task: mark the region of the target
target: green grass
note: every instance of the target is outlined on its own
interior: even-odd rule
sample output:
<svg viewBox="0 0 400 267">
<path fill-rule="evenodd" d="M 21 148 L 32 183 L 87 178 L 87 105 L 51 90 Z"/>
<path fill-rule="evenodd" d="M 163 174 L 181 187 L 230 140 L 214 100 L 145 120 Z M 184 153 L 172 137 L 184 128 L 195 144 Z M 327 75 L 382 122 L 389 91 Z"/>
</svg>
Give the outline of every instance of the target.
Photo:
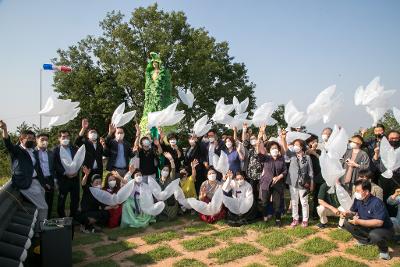
<svg viewBox="0 0 400 267">
<path fill-rule="evenodd" d="M 178 226 L 183 224 L 185 223 L 181 220 L 177 219 L 176 220 L 168 221 L 159 221 L 151 225 L 152 228 L 157 229 L 162 229 L 167 227 L 171 227 Z"/>
<path fill-rule="evenodd" d="M 216 252 L 210 253 L 207 257 L 216 259 L 217 263 L 220 264 L 226 263 L 232 261 L 252 255 L 256 254 L 261 252 L 261 250 L 249 244 L 245 243 L 237 243 L 231 245 Z"/>
<path fill-rule="evenodd" d="M 317 266 L 320 267 L 366 267 L 369 266 L 365 264 L 360 262 L 354 261 L 340 256 L 336 256 L 334 257 L 330 257 L 327 261 Z"/>
<path fill-rule="evenodd" d="M 379 252 L 377 246 L 370 245 L 366 245 L 364 246 L 356 246 L 349 248 L 348 248 L 344 251 L 349 254 L 354 255 L 367 260 L 373 260 L 377 259 Z"/>
<path fill-rule="evenodd" d="M 347 231 L 340 229 L 334 229 L 328 233 L 328 236 L 334 240 L 345 242 L 347 242 L 351 240 L 352 239 L 352 235 Z"/>
<path fill-rule="evenodd" d="M 195 259 L 183 259 L 173 264 L 173 267 L 206 267 L 207 265 Z"/>
<path fill-rule="evenodd" d="M 277 229 L 278 228 L 273 228 L 273 225 L 271 221 L 269 222 L 260 221 L 258 222 L 257 222 L 244 226 L 245 229 L 248 229 L 261 232 L 269 232 Z"/>
<path fill-rule="evenodd" d="M 131 227 L 123 228 L 119 228 L 119 227 L 117 228 L 109 229 L 105 229 L 105 233 L 108 237 L 109 240 L 113 240 L 114 241 L 116 240 L 120 237 L 125 237 L 123 238 L 129 237 L 135 235 L 144 231 L 144 229 L 140 228 L 129 228 Z"/>
<path fill-rule="evenodd" d="M 120 242 L 103 245 L 95 247 L 92 249 L 94 253 L 95 256 L 100 257 L 105 256 L 118 252 L 124 251 L 138 247 L 137 246 L 137 245 L 133 243 L 125 241 L 120 241 Z"/>
<path fill-rule="evenodd" d="M 258 243 L 267 248 L 271 250 L 274 249 L 278 248 L 283 247 L 293 242 L 293 238 L 284 233 L 283 233 L 279 231 L 275 231 L 273 232 L 267 233 L 263 235 L 259 238 L 257 240 Z"/>
<path fill-rule="evenodd" d="M 118 267 L 119 265 L 114 261 L 110 259 L 106 259 L 108 260 L 102 260 L 94 262 L 84 265 L 84 267 Z"/>
<path fill-rule="evenodd" d="M 163 241 L 168 241 L 179 238 L 181 235 L 176 232 L 172 231 L 168 231 L 164 232 L 153 233 L 143 236 L 142 239 L 148 244 L 156 244 Z"/>
<path fill-rule="evenodd" d="M 241 237 L 247 235 L 247 233 L 245 229 L 241 228 L 230 228 L 212 234 L 212 235 L 221 240 L 227 240 L 236 237 Z"/>
<path fill-rule="evenodd" d="M 135 254 L 127 258 L 126 259 L 136 264 L 137 265 L 142 265 L 153 264 L 157 262 L 168 258 L 180 256 L 180 254 L 169 246 L 165 245 L 162 245 L 146 253 L 142 254 Z"/>
<path fill-rule="evenodd" d="M 331 251 L 337 247 L 336 243 L 331 241 L 326 240 L 319 237 L 316 237 L 306 241 L 298 247 L 302 250 L 308 253 L 309 253 L 317 255 L 323 254 Z"/>
<path fill-rule="evenodd" d="M 216 240 L 215 237 L 209 236 L 201 236 L 193 239 L 182 241 L 181 244 L 187 251 L 198 251 L 207 249 L 213 247 L 217 246 L 219 244 Z"/>
<path fill-rule="evenodd" d="M 300 264 L 308 261 L 309 257 L 298 252 L 293 250 L 288 250 L 278 255 L 268 255 L 268 260 L 270 264 L 280 267 L 289 267 L 296 266 Z"/>
<path fill-rule="evenodd" d="M 80 251 L 80 250 L 78 251 L 73 251 L 72 254 L 72 263 L 75 264 L 79 263 L 84 261 L 87 255 L 86 254 L 84 251 Z"/>
<path fill-rule="evenodd" d="M 264 267 L 266 266 L 258 263 L 253 263 L 245 266 L 246 267 Z"/>
<path fill-rule="evenodd" d="M 216 227 L 212 225 L 205 223 L 198 223 L 184 228 L 183 231 L 187 234 L 193 234 L 205 232 L 210 231 L 212 231 L 216 229 Z"/>
<path fill-rule="evenodd" d="M 313 228 L 309 227 L 307 228 L 298 227 L 294 228 L 289 228 L 285 230 L 285 233 L 291 236 L 302 239 L 308 236 L 316 233 L 316 230 Z"/>
<path fill-rule="evenodd" d="M 400 261 L 398 261 L 394 263 L 390 266 L 393 267 L 400 267 Z"/>
<path fill-rule="evenodd" d="M 73 241 L 73 246 L 86 245 L 95 243 L 104 241 L 103 240 L 103 238 L 101 234 L 84 234 L 77 236 Z"/>
</svg>

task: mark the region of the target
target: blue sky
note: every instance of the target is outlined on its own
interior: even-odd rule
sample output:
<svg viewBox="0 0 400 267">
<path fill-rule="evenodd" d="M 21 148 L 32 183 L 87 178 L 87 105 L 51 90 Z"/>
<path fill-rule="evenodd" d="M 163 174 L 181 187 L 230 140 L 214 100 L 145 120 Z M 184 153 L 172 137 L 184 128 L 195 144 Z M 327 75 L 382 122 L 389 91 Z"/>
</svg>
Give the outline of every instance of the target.
<svg viewBox="0 0 400 267">
<path fill-rule="evenodd" d="M 335 116 L 333 121 L 343 126 L 350 132 L 371 125 L 372 121 L 362 107 L 353 106 L 353 94 L 358 85 L 365 85 L 376 76 L 381 76 L 381 80 L 386 89 L 398 89 L 391 103 L 399 107 L 400 91 L 400 1 L 341 0 L 337 1 L 221 1 L 177 1 L 160 1 L 159 7 L 165 10 L 181 10 L 185 12 L 189 23 L 195 27 L 204 27 L 219 41 L 229 41 L 230 53 L 237 61 L 246 63 L 250 80 L 257 85 L 255 91 L 258 105 L 271 100 L 279 105 L 293 99 L 300 110 L 304 110 L 321 90 L 333 84 L 337 84 L 337 90 L 344 93 L 346 106 Z M 100 0 L 40 1 L 0 0 L 0 86 L 1 94 L 0 117 L 6 121 L 12 130 L 23 121 L 39 124 L 39 72 L 41 65 L 56 56 L 56 50 L 60 48 L 64 49 L 88 35 L 100 35 L 99 23 L 110 10 L 120 10 L 129 17 L 132 10 L 139 6 L 147 6 L 155 1 L 112 1 Z M 43 102 L 52 94 L 52 74 L 46 71 L 43 75 Z M 311 129 L 318 133 L 324 125 L 320 124 Z"/>
</svg>

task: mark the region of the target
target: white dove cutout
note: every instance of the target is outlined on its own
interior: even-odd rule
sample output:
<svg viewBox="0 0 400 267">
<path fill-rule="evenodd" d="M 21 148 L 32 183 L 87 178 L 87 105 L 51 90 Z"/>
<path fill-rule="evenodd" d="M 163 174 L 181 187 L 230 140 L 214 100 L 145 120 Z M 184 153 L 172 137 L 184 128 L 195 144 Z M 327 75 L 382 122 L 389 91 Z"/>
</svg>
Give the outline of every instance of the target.
<svg viewBox="0 0 400 267">
<path fill-rule="evenodd" d="M 136 113 L 136 111 L 129 111 L 131 112 L 124 113 L 125 109 L 125 103 L 122 103 L 116 108 L 112 116 L 111 122 L 114 127 L 121 127 L 123 126 L 133 119 Z"/>
<path fill-rule="evenodd" d="M 131 194 L 134 189 L 135 184 L 135 180 L 130 180 L 126 185 L 122 186 L 118 192 L 113 194 L 110 193 L 104 190 L 98 188 L 92 187 L 89 188 L 93 196 L 100 202 L 104 204 L 109 206 L 113 206 L 121 204 L 126 201 Z"/>
<path fill-rule="evenodd" d="M 394 117 L 399 124 L 400 124 L 400 110 L 395 107 L 393 107 L 393 113 Z"/>
<path fill-rule="evenodd" d="M 383 164 L 386 169 L 386 171 L 382 173 L 382 176 L 386 178 L 392 178 L 393 174 L 393 171 L 397 170 L 400 166 L 400 148 L 394 149 L 390 144 L 386 138 L 387 137 L 383 137 L 380 143 L 380 147 L 379 151 L 381 160 Z"/>
<path fill-rule="evenodd" d="M 246 112 L 244 113 L 235 115 L 229 124 L 229 125 L 231 128 L 235 128 L 235 127 L 239 130 L 243 129 L 243 124 L 246 123 L 248 124 L 249 122 L 248 118 L 247 120 L 248 112 Z"/>
<path fill-rule="evenodd" d="M 339 202 L 342 208 L 346 211 L 350 211 L 354 201 L 350 196 L 348 192 L 339 184 L 336 184 L 336 194 Z"/>
<path fill-rule="evenodd" d="M 208 204 L 202 201 L 200 201 L 194 198 L 188 198 L 187 201 L 192 208 L 193 209 L 202 214 L 210 216 L 217 214 L 221 211 L 221 209 L 223 201 L 223 195 L 222 188 L 220 187 L 218 188 L 217 188 L 212 199 Z"/>
<path fill-rule="evenodd" d="M 224 175 L 228 172 L 229 168 L 229 163 L 227 154 L 223 151 L 221 151 L 220 156 L 219 156 L 215 154 L 213 157 L 213 167 L 219 172 L 223 175 Z"/>
<path fill-rule="evenodd" d="M 245 113 L 247 108 L 249 104 L 249 98 L 247 97 L 244 101 L 240 102 L 239 101 L 235 95 L 233 98 L 233 104 L 236 114 L 240 114 Z"/>
<path fill-rule="evenodd" d="M 273 125 L 277 123 L 277 121 L 271 117 L 276 107 L 275 103 L 269 102 L 268 102 L 263 104 L 255 110 L 251 121 L 251 124 L 255 126 L 256 127 L 260 127 L 264 125 Z"/>
<path fill-rule="evenodd" d="M 184 111 L 176 111 L 177 106 L 179 102 L 178 100 L 166 108 L 160 111 L 152 112 L 148 114 L 148 128 L 150 129 L 153 127 L 171 126 L 176 124 L 180 122 L 183 119 L 185 115 Z"/>
<path fill-rule="evenodd" d="M 59 116 L 60 116 L 71 113 L 73 110 L 79 106 L 79 102 L 73 102 L 72 103 L 70 99 L 65 100 L 61 99 L 56 99 L 55 97 L 51 96 L 50 96 L 47 101 L 44 107 L 39 113 L 41 115 L 50 117 Z"/>
<path fill-rule="evenodd" d="M 228 115 L 234 110 L 234 106 L 233 104 L 227 105 L 224 104 L 224 98 L 222 98 L 217 102 L 214 115 L 212 117 L 212 121 L 213 119 L 216 123 L 225 124 L 230 124 L 233 119 L 232 116 Z"/>
<path fill-rule="evenodd" d="M 141 185 L 135 184 L 136 189 L 135 190 L 139 192 L 140 196 L 139 198 L 140 208 L 143 213 L 153 216 L 157 216 L 158 215 L 163 211 L 165 207 L 165 203 L 163 201 L 159 201 L 155 203 L 154 202 L 152 191 L 148 184 L 142 182 L 142 183 L 139 184 Z"/>
<path fill-rule="evenodd" d="M 380 85 L 380 78 L 376 77 L 369 83 L 365 89 L 361 85 L 355 92 L 354 99 L 355 105 L 360 105 L 365 106 L 368 114 L 372 117 L 373 121 L 373 125 L 376 125 L 388 109 L 389 101 L 392 96 L 397 90 L 384 90 L 384 87 Z"/>
<path fill-rule="evenodd" d="M 48 127 L 51 127 L 63 125 L 76 118 L 79 112 L 80 112 L 80 108 L 79 107 L 72 110 L 72 111 L 64 115 L 57 116 L 51 117 L 49 122 Z"/>
<path fill-rule="evenodd" d="M 253 204 L 254 199 L 252 187 L 246 180 L 243 185 L 239 187 L 235 181 L 233 181 L 231 177 L 228 177 L 224 184 L 221 188 L 226 192 L 232 191 L 232 197 L 227 196 L 223 194 L 223 204 L 233 213 L 237 215 L 241 215 L 245 214 L 249 211 Z M 236 196 L 236 192 L 240 192 L 239 197 Z"/>
<path fill-rule="evenodd" d="M 164 201 L 166 200 L 173 195 L 174 195 L 174 192 L 178 189 L 180 180 L 179 178 L 174 180 L 162 191 L 161 187 L 160 186 L 153 177 L 149 176 L 148 179 L 148 184 L 152 191 L 152 193 L 156 199 L 160 201 Z"/>
<path fill-rule="evenodd" d="M 185 196 L 181 187 L 177 187 L 179 188 L 174 192 L 174 196 L 176 200 L 177 200 L 179 204 L 187 209 L 192 209 L 192 208 L 189 203 L 185 197 Z"/>
<path fill-rule="evenodd" d="M 187 89 L 185 94 L 183 87 L 182 89 L 178 89 L 178 95 L 182 102 L 190 108 L 192 108 L 195 100 L 194 96 L 190 89 Z"/>
<path fill-rule="evenodd" d="M 319 122 L 322 118 L 324 124 L 330 122 L 332 115 L 338 111 L 342 104 L 342 94 L 334 95 L 336 91 L 336 85 L 332 85 L 319 93 L 314 102 L 309 105 L 307 109 L 307 121 L 304 123 L 307 127 Z"/>
<path fill-rule="evenodd" d="M 60 146 L 60 156 L 61 162 L 65 170 L 66 174 L 74 174 L 78 172 L 84 161 L 86 152 L 85 145 L 82 145 L 78 150 L 72 160 L 70 153 L 62 146 Z"/>
<path fill-rule="evenodd" d="M 311 135 L 307 133 L 300 132 L 294 131 L 288 131 L 286 134 L 286 140 L 287 144 L 289 144 L 296 140 L 296 139 L 307 140 Z M 279 138 L 279 143 L 281 142 Z"/>
<path fill-rule="evenodd" d="M 348 134 L 347 133 L 344 128 L 338 129 L 340 128 L 336 125 L 335 125 L 331 135 L 324 147 L 327 152 L 329 157 L 335 159 L 341 159 L 347 150 L 347 146 L 349 138 Z"/>
<path fill-rule="evenodd" d="M 298 110 L 294 104 L 292 100 L 290 100 L 286 105 L 285 107 L 284 118 L 288 125 L 288 128 L 298 128 L 304 125 L 307 119 L 307 117 L 305 113 Z"/>
<path fill-rule="evenodd" d="M 196 122 L 193 127 L 193 132 L 196 136 L 200 137 L 204 135 L 211 129 L 212 125 L 210 124 L 208 124 L 208 120 L 209 120 L 207 115 L 204 115 L 203 117 L 196 121 Z"/>
</svg>

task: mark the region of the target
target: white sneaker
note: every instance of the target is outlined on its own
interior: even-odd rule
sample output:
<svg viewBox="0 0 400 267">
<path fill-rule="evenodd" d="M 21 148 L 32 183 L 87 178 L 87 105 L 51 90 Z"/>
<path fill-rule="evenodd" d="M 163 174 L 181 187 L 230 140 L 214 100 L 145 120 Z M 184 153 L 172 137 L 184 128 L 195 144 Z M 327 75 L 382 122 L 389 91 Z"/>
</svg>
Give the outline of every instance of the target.
<svg viewBox="0 0 400 267">
<path fill-rule="evenodd" d="M 383 252 L 379 253 L 379 258 L 385 260 L 390 260 L 391 258 L 388 252 L 386 253 L 381 253 Z"/>
<path fill-rule="evenodd" d="M 91 232 L 87 229 L 85 229 L 87 228 L 83 225 L 80 226 L 80 231 L 83 233 L 88 234 Z"/>
</svg>

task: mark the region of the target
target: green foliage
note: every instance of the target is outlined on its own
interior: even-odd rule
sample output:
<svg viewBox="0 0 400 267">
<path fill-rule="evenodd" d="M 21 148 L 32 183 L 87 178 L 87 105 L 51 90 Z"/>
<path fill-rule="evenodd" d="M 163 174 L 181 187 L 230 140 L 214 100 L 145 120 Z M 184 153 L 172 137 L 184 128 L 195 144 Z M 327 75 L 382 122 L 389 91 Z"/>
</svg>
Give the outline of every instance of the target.
<svg viewBox="0 0 400 267">
<path fill-rule="evenodd" d="M 369 266 L 363 263 L 352 260 L 340 256 L 336 256 L 334 257 L 330 257 L 327 261 L 317 266 L 320 267 L 366 267 Z"/>
<path fill-rule="evenodd" d="M 98 246 L 93 248 L 94 255 L 98 257 L 106 256 L 114 253 L 123 251 L 128 250 L 134 248 L 138 247 L 137 246 L 136 244 L 126 241 L 120 241 L 120 242 L 103 245 Z"/>
<path fill-rule="evenodd" d="M 236 243 L 227 247 L 216 252 L 210 253 L 208 257 L 211 258 L 215 258 L 217 261 L 217 263 L 221 264 L 236 260 L 242 258 L 259 253 L 261 250 L 249 244 L 245 243 Z"/>
<path fill-rule="evenodd" d="M 218 243 L 214 237 L 208 236 L 201 236 L 193 239 L 187 240 L 186 240 L 181 243 L 184 248 L 189 251 L 197 251 L 206 249 L 217 246 L 219 244 Z"/>
<path fill-rule="evenodd" d="M 270 264 L 280 267 L 289 267 L 296 266 L 304 262 L 308 261 L 309 257 L 298 252 L 293 250 L 288 250 L 278 255 L 270 255 L 268 256 Z"/>
<path fill-rule="evenodd" d="M 298 247 L 302 250 L 308 253 L 315 254 L 317 255 L 326 253 L 331 251 L 337 247 L 336 243 L 332 242 L 333 241 L 328 241 L 319 237 L 316 237 L 306 241 Z"/>
</svg>

